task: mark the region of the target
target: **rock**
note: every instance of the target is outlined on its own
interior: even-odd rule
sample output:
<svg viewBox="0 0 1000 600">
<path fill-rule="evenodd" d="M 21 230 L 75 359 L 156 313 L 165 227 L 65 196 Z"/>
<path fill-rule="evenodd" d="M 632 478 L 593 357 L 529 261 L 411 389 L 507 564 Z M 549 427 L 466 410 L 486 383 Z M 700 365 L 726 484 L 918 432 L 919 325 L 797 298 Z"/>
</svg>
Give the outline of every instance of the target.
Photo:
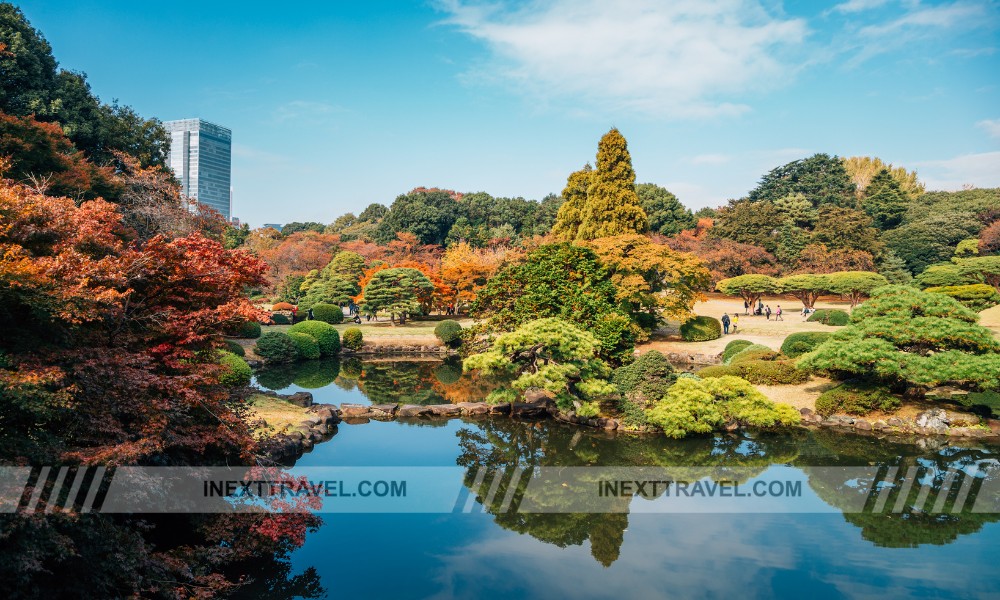
<svg viewBox="0 0 1000 600">
<path fill-rule="evenodd" d="M 872 423 L 872 431 L 882 431 L 887 428 L 887 424 L 883 421 L 879 420 Z"/>
<path fill-rule="evenodd" d="M 341 418 L 345 419 L 352 418 L 368 417 L 371 413 L 371 406 L 365 405 L 343 403 L 340 408 Z"/>
<path fill-rule="evenodd" d="M 1000 435 L 1000 420 L 994 419 L 987 419 L 986 423 L 990 430 L 992 435 L 996 436 Z"/>
<path fill-rule="evenodd" d="M 554 419 L 564 422 L 571 423 L 577 423 L 577 418 L 575 414 L 565 412 L 561 411 L 558 411 L 553 414 Z"/>
<path fill-rule="evenodd" d="M 537 404 L 521 403 L 516 403 L 512 405 L 507 405 L 512 411 L 513 416 L 534 418 L 544 416 L 547 412 L 546 408 Z"/>
<path fill-rule="evenodd" d="M 346 424 L 353 425 L 366 424 L 370 422 L 370 419 L 366 417 L 345 417 L 342 422 Z"/>
<path fill-rule="evenodd" d="M 511 409 L 511 405 L 507 403 L 488 405 L 488 410 L 489 414 L 510 414 Z"/>
<path fill-rule="evenodd" d="M 463 402 L 457 404 L 463 414 L 472 415 L 478 415 L 487 414 L 489 410 L 489 406 L 484 402 Z"/>
<path fill-rule="evenodd" d="M 314 444 L 323 441 L 324 437 L 324 434 L 317 430 L 313 429 L 310 434 L 309 438 Z"/>
<path fill-rule="evenodd" d="M 404 418 L 426 416 L 431 414 L 431 408 L 427 406 L 413 405 L 404 405 L 399 407 L 396 413 L 397 417 Z"/>
<path fill-rule="evenodd" d="M 616 430 L 620 427 L 620 423 L 616 419 L 610 418 L 601 418 L 602 424 L 602 428 L 606 430 Z"/>
<path fill-rule="evenodd" d="M 321 422 L 313 427 L 316 431 L 320 432 L 324 436 L 329 433 L 330 429 L 326 424 Z"/>
<path fill-rule="evenodd" d="M 316 417 L 310 417 L 304 420 L 300 423 L 307 427 L 313 427 L 321 423 L 323 419 Z"/>
<path fill-rule="evenodd" d="M 737 431 L 739 428 L 739 424 L 735 422 L 731 421 L 732 422 L 727 422 L 724 426 L 725 431 L 730 432 Z"/>
<path fill-rule="evenodd" d="M 304 436 L 302 432 L 296 431 L 288 433 L 287 438 L 295 442 L 298 442 L 302 440 Z"/>
<path fill-rule="evenodd" d="M 892 417 L 887 420 L 886 424 L 891 427 L 903 427 L 903 421 L 896 417 Z"/>
<path fill-rule="evenodd" d="M 814 413 L 815 412 L 807 407 L 802 407 L 799 412 L 803 416 L 808 416 L 814 414 Z"/>
<path fill-rule="evenodd" d="M 262 367 L 263 366 L 263 362 L 259 360 L 253 359 L 247 359 L 246 361 L 249 367 L 250 365 L 251 369 L 258 369 Z"/>
<path fill-rule="evenodd" d="M 378 404 L 370 406 L 370 409 L 375 417 L 393 417 L 399 409 L 398 405 L 394 404 Z"/>
<path fill-rule="evenodd" d="M 935 430 L 942 428 L 947 428 L 949 421 L 946 410 L 941 409 L 932 409 L 923 412 L 917 415 L 916 420 L 917 426 Z"/>
<path fill-rule="evenodd" d="M 548 405 L 550 403 L 555 403 L 549 397 L 544 390 L 536 388 L 531 388 L 524 393 L 524 397 L 525 403 L 532 404 Z"/>
<path fill-rule="evenodd" d="M 284 400 L 301 407 L 310 407 L 313 403 L 313 396 L 311 392 L 297 392 L 290 395 L 284 396 Z"/>
<path fill-rule="evenodd" d="M 440 416 L 444 417 L 457 416 L 461 414 L 461 407 L 455 404 L 444 404 L 440 405 L 432 405 L 428 407 L 434 416 Z"/>
<path fill-rule="evenodd" d="M 873 429 L 872 425 L 869 421 L 862 419 L 857 419 L 854 424 L 855 429 L 863 431 L 870 431 Z"/>
</svg>

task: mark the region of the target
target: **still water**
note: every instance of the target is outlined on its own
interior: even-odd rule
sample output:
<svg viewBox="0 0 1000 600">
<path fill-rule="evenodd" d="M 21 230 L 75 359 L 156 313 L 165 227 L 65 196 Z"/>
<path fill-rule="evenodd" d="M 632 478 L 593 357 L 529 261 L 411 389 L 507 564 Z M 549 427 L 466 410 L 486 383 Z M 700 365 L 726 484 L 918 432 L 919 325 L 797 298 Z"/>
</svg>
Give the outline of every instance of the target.
<svg viewBox="0 0 1000 600">
<path fill-rule="evenodd" d="M 525 514 L 499 506 L 510 477 L 503 477 L 494 500 L 484 501 L 485 493 L 471 493 L 471 511 L 448 514 L 325 514 L 323 524 L 292 557 L 293 572 L 315 570 L 331 597 L 370 598 L 538 598 L 781 597 L 1000 598 L 1000 589 L 993 577 L 1000 544 L 1000 515 L 961 511 L 929 514 L 909 509 L 918 490 L 915 486 L 902 513 L 872 511 L 873 497 L 862 513 L 839 513 L 857 491 L 850 479 L 831 479 L 829 467 L 858 467 L 918 469 L 933 499 L 943 490 L 949 506 L 959 489 L 947 490 L 946 472 L 976 468 L 979 474 L 1000 462 L 1000 447 L 978 443 L 961 446 L 917 445 L 827 431 L 774 434 L 748 433 L 673 440 L 658 436 L 617 435 L 549 422 L 521 422 L 505 418 L 429 422 L 341 424 L 337 435 L 301 458 L 296 466 L 464 466 L 469 472 L 455 484 L 477 490 L 471 476 L 479 467 L 508 474 L 515 468 L 590 466 L 682 466 L 749 467 L 757 477 L 795 475 L 805 482 L 804 492 L 832 514 Z M 310 364 L 305 375 L 290 369 L 280 377 L 264 374 L 258 382 L 288 392 L 308 388 L 319 402 L 383 402 L 430 403 L 475 399 L 485 385 L 466 380 L 453 365 L 426 361 L 366 363 L 333 372 Z M 972 491 L 993 489 L 977 479 Z"/>
</svg>

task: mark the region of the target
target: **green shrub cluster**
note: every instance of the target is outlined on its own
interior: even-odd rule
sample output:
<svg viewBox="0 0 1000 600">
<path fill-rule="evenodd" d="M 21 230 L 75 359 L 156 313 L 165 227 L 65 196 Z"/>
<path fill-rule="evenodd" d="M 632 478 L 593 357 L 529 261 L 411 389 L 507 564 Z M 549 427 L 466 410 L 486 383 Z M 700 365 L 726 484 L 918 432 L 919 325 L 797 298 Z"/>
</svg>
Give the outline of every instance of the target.
<svg viewBox="0 0 1000 600">
<path fill-rule="evenodd" d="M 315 338 L 308 334 L 299 332 L 289 332 L 288 336 L 295 344 L 300 359 L 313 360 L 320 358 L 321 354 L 318 342 Z"/>
<path fill-rule="evenodd" d="M 227 351 L 220 351 L 220 363 L 223 367 L 223 371 L 219 377 L 219 382 L 227 386 L 238 387 L 245 386 L 250 384 L 252 372 L 250 366 L 242 357 Z"/>
<path fill-rule="evenodd" d="M 343 348 L 352 351 L 359 351 L 363 346 L 363 333 L 359 328 L 353 327 L 347 329 L 343 332 L 342 343 Z"/>
<path fill-rule="evenodd" d="M 445 345 L 451 347 L 455 347 L 461 344 L 461 336 L 463 328 L 457 321 L 451 320 L 443 320 L 434 329 L 435 336 Z"/>
<path fill-rule="evenodd" d="M 781 347 L 781 353 L 790 358 L 796 358 L 801 355 L 812 351 L 833 334 L 827 332 L 798 332 L 790 335 L 785 339 Z"/>
<path fill-rule="evenodd" d="M 296 344 L 286 333 L 273 331 L 263 334 L 257 341 L 255 348 L 255 353 L 271 362 L 294 362 L 298 357 L 298 352 Z"/>
<path fill-rule="evenodd" d="M 926 292 L 943 294 L 953 298 L 965 306 L 977 312 L 990 308 L 1000 303 L 1000 294 L 990 285 L 980 283 L 967 285 L 930 287 L 925 290 Z"/>
<path fill-rule="evenodd" d="M 809 316 L 807 320 L 811 322 L 818 322 L 826 325 L 835 326 L 846 326 L 850 321 L 850 316 L 846 311 L 838 309 L 818 309 Z"/>
<path fill-rule="evenodd" d="M 721 357 L 723 363 L 728 363 L 732 356 L 749 346 L 753 345 L 752 341 L 740 339 L 736 339 L 729 342 L 723 351 Z"/>
<path fill-rule="evenodd" d="M 286 315 L 281 313 L 273 313 L 271 316 L 272 323 L 280 325 L 290 324 L 292 319 Z"/>
<path fill-rule="evenodd" d="M 578 417 L 589 418 L 597 417 L 600 413 L 598 402 L 591 401 L 593 402 L 582 402 L 579 407 L 575 411 Z"/>
<path fill-rule="evenodd" d="M 722 336 L 722 326 L 719 320 L 709 316 L 697 316 L 683 323 L 680 328 L 680 333 L 683 340 L 688 342 L 707 341 L 717 339 Z"/>
<path fill-rule="evenodd" d="M 862 416 L 875 411 L 892 412 L 900 407 L 900 400 L 888 392 L 884 387 L 860 382 L 849 381 L 823 393 L 816 401 L 816 410 L 820 415 L 827 416 L 838 413 Z"/>
<path fill-rule="evenodd" d="M 243 347 L 238 343 L 231 340 L 227 340 L 224 342 L 226 347 L 224 350 L 240 357 L 245 357 L 245 351 Z"/>
<path fill-rule="evenodd" d="M 303 333 L 308 335 L 315 339 L 318 345 L 321 356 L 335 356 L 339 354 L 341 349 L 341 343 L 339 334 L 333 326 L 325 322 L 316 320 L 299 322 L 288 329 L 289 333 Z"/>
<path fill-rule="evenodd" d="M 344 318 L 342 309 L 339 305 L 319 303 L 312 306 L 313 316 L 314 320 L 331 324 L 337 324 L 342 323 Z"/>
<path fill-rule="evenodd" d="M 623 396 L 639 394 L 648 401 L 656 400 L 662 398 L 671 385 L 676 381 L 677 375 L 673 367 L 662 353 L 654 350 L 644 353 L 632 363 L 615 369 L 610 380 Z"/>
<path fill-rule="evenodd" d="M 262 332 L 260 323 L 253 321 L 246 321 L 236 326 L 232 331 L 232 337 L 248 339 L 256 339 L 260 337 Z"/>
<path fill-rule="evenodd" d="M 698 371 L 697 375 L 704 379 L 732 376 L 740 377 L 754 384 L 763 385 L 789 385 L 802 383 L 808 380 L 809 376 L 807 372 L 797 369 L 793 363 L 789 361 L 761 360 L 750 360 L 728 365 L 719 365 L 706 367 Z"/>
<path fill-rule="evenodd" d="M 729 358 L 728 364 L 737 364 L 742 362 L 760 360 L 775 360 L 779 353 L 766 346 L 759 344 L 753 344 L 744 348 Z"/>
</svg>

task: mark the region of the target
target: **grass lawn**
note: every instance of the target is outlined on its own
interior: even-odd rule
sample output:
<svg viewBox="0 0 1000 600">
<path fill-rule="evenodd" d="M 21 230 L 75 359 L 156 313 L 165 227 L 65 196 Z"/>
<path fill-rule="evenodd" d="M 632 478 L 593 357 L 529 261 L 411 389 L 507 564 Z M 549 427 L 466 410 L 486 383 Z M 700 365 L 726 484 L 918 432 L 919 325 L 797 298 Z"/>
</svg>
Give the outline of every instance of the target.
<svg viewBox="0 0 1000 600">
<path fill-rule="evenodd" d="M 254 432 L 257 437 L 269 437 L 278 433 L 283 433 L 295 429 L 307 416 L 306 409 L 278 398 L 262 394 L 254 394 L 247 400 L 254 418 L 263 419 L 267 425 L 263 428 L 259 428 Z"/>
</svg>

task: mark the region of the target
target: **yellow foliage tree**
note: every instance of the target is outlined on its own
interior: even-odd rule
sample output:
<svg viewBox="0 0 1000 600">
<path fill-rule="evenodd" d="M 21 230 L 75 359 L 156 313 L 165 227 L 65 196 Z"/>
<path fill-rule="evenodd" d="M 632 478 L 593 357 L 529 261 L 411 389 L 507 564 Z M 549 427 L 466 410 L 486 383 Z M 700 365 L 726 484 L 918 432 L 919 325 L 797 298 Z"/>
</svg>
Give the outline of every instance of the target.
<svg viewBox="0 0 1000 600">
<path fill-rule="evenodd" d="M 597 167 L 592 176 L 576 240 L 591 240 L 604 237 L 636 233 L 645 233 L 648 229 L 648 220 L 635 189 L 635 176 L 625 138 L 617 129 L 612 129 L 600 139 L 598 148 Z"/>
</svg>

